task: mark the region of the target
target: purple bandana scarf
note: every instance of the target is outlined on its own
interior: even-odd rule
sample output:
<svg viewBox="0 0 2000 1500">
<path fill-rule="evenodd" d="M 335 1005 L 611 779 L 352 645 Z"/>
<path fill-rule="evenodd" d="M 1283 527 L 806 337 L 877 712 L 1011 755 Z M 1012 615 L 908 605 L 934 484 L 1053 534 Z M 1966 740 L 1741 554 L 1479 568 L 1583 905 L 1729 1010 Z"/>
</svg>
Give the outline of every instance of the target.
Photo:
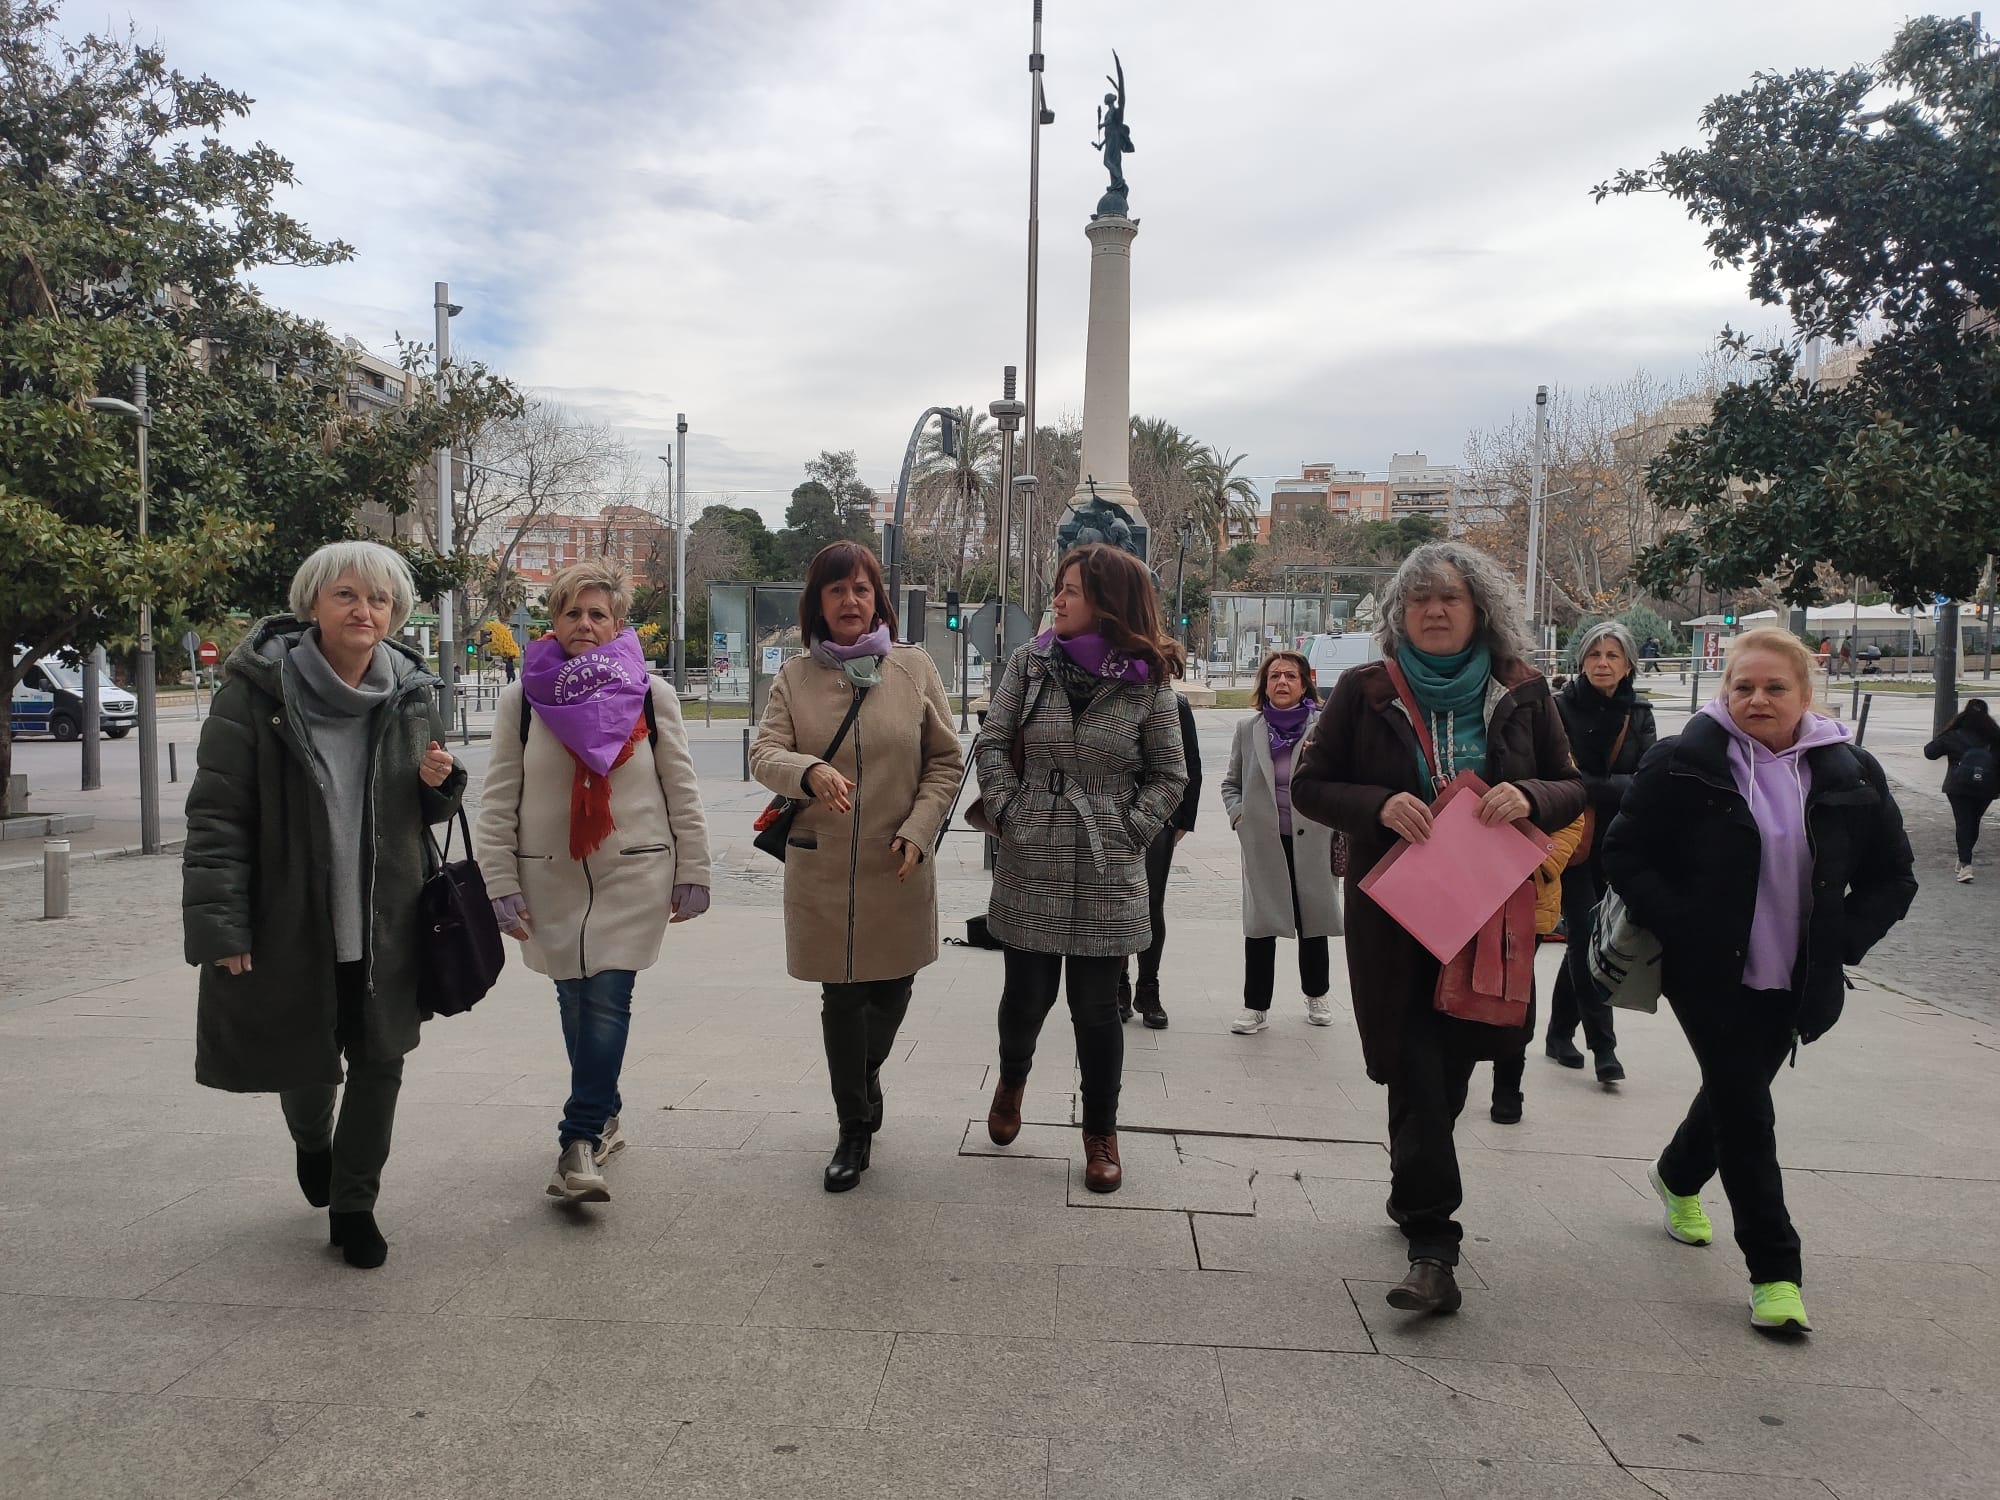
<svg viewBox="0 0 2000 1500">
<path fill-rule="evenodd" d="M 521 678 L 526 696 L 541 721 L 586 768 L 600 777 L 606 775 L 630 739 L 650 686 L 645 659 L 636 632 L 627 628 L 605 645 L 567 658 L 553 635 L 528 644 L 524 652 Z"/>
<path fill-rule="evenodd" d="M 1270 747 L 1274 755 L 1284 751 L 1297 743 L 1302 735 L 1315 705 L 1310 699 L 1303 699 L 1291 709 L 1279 709 L 1267 704 L 1261 711 L 1267 727 Z"/>
<path fill-rule="evenodd" d="M 1035 647 L 1045 650 L 1051 640 L 1073 664 L 1098 678 L 1138 683 L 1146 682 L 1151 674 L 1145 660 L 1125 655 L 1099 633 L 1093 632 L 1066 638 L 1057 636 L 1052 628 L 1036 638 Z"/>
</svg>

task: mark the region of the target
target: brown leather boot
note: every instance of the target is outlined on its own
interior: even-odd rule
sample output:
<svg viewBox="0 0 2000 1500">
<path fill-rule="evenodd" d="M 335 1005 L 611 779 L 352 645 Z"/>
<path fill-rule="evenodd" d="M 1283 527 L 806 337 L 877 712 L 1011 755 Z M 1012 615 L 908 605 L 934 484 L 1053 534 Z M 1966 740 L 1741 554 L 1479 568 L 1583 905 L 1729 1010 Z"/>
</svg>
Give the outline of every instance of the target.
<svg viewBox="0 0 2000 1500">
<path fill-rule="evenodd" d="M 1403 1311 L 1433 1313 L 1453 1313 L 1460 1307 L 1463 1299 L 1452 1267 L 1434 1258 L 1419 1258 L 1411 1261 L 1405 1280 L 1387 1293 L 1386 1299 L 1391 1306 Z"/>
<path fill-rule="evenodd" d="M 1003 1081 L 997 1085 L 989 1111 L 987 1127 L 990 1140 L 997 1145 L 1011 1144 L 1018 1136 L 1022 1123 L 1021 1111 L 1026 1084 L 1010 1085 Z"/>
<path fill-rule="evenodd" d="M 1122 1183 L 1122 1167 L 1119 1155 L 1116 1132 L 1102 1135 L 1084 1133 L 1083 1140 L 1086 1159 L 1085 1186 L 1091 1191 L 1101 1193 L 1115 1192 Z"/>
</svg>

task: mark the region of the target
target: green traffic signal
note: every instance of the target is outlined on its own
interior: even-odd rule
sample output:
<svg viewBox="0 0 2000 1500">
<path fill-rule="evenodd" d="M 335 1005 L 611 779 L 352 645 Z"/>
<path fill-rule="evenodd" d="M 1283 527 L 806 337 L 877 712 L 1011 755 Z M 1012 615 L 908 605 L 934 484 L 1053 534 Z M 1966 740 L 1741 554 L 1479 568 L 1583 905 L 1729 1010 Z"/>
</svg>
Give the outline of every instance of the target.
<svg viewBox="0 0 2000 1500">
<path fill-rule="evenodd" d="M 954 632 L 960 631 L 962 627 L 961 602 L 959 591 L 947 591 L 945 624 L 947 629 Z"/>
</svg>

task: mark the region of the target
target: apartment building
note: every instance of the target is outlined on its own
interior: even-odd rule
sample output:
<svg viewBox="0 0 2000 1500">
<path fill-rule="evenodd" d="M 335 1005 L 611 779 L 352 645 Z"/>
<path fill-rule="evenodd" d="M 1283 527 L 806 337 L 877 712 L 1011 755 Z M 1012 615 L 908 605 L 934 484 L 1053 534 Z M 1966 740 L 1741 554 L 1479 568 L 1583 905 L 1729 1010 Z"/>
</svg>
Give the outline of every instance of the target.
<svg viewBox="0 0 2000 1500">
<path fill-rule="evenodd" d="M 531 605 L 541 604 L 554 577 L 564 568 L 587 558 L 600 557 L 613 561 L 636 580 L 644 579 L 649 569 L 672 559 L 674 552 L 674 529 L 645 508 L 626 505 L 604 506 L 597 515 L 549 514 L 505 517 L 499 524 L 493 554 L 496 558 L 518 531 L 520 537 L 511 561 L 511 571 L 522 580 Z"/>
<path fill-rule="evenodd" d="M 1462 470 L 1455 465 L 1433 464 L 1423 452 L 1393 453 L 1388 470 L 1375 472 L 1342 468 L 1330 463 L 1303 464 L 1299 478 L 1277 480 L 1272 489 L 1268 526 L 1261 540 L 1268 540 L 1269 527 L 1280 526 L 1315 508 L 1354 521 L 1394 521 L 1410 515 L 1427 515 L 1445 522 L 1454 535 L 1473 523 L 1491 507 L 1492 499 Z"/>
</svg>

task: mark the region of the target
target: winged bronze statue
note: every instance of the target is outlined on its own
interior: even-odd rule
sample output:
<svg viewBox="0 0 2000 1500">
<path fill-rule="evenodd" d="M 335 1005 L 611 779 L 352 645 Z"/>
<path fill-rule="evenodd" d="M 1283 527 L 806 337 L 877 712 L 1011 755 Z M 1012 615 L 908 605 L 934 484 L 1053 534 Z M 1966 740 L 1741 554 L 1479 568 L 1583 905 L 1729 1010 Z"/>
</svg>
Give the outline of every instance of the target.
<svg viewBox="0 0 2000 1500">
<path fill-rule="evenodd" d="M 1109 187 L 1097 206 L 1097 215 L 1126 215 L 1128 208 L 1128 185 L 1122 170 L 1122 157 L 1136 150 L 1126 122 L 1127 91 L 1121 61 L 1114 49 L 1115 76 L 1107 74 L 1107 82 L 1113 85 L 1114 92 L 1107 94 L 1097 112 L 1100 139 L 1092 142 L 1094 148 L 1101 150 L 1103 163 L 1109 174 Z"/>
</svg>

